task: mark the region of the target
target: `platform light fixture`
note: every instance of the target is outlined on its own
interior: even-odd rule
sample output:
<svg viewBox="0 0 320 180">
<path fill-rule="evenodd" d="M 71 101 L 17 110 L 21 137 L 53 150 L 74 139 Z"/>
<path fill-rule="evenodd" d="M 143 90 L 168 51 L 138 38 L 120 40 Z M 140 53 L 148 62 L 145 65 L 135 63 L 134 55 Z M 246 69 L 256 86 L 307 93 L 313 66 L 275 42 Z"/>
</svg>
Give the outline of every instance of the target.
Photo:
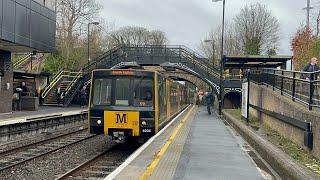
<svg viewBox="0 0 320 180">
<path fill-rule="evenodd" d="M 219 87 L 220 85 L 219 92 L 219 115 L 222 115 L 222 94 L 223 90 L 222 86 L 223 74 L 223 69 L 224 61 L 223 63 L 224 55 L 223 56 L 224 48 L 224 32 L 225 16 L 225 0 L 212 0 L 212 2 L 216 2 L 223 1 L 223 9 L 222 26 L 221 43 L 221 52 L 220 56 L 221 54 L 220 67 L 220 76 Z"/>
<path fill-rule="evenodd" d="M 212 63 L 214 67 L 215 63 L 214 65 L 215 50 L 215 40 L 211 39 L 207 39 L 203 41 L 206 43 L 211 43 L 212 49 Z"/>
<path fill-rule="evenodd" d="M 88 60 L 87 65 L 89 68 L 90 54 L 90 26 L 91 24 L 95 25 L 99 25 L 99 22 L 92 22 L 88 23 L 88 29 L 87 34 L 88 32 L 87 36 L 88 40 L 87 49 L 88 47 L 87 51 L 88 49 Z"/>
</svg>

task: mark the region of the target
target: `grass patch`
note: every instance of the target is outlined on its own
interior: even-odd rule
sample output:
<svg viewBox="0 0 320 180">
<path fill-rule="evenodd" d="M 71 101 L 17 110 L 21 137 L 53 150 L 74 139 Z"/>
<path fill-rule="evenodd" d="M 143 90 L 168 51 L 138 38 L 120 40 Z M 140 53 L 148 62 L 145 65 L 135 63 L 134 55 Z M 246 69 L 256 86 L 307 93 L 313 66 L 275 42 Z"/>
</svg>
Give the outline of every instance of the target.
<svg viewBox="0 0 320 180">
<path fill-rule="evenodd" d="M 270 127 L 262 126 L 259 120 L 259 119 L 249 116 L 249 122 L 248 124 L 245 120 L 241 118 L 241 110 L 239 109 L 232 109 L 228 110 L 224 110 L 235 118 L 240 120 L 241 122 L 245 123 L 251 127 L 255 130 L 259 129 L 259 134 L 266 138 L 267 140 L 281 149 L 286 153 L 289 155 L 300 164 L 308 168 L 319 176 L 320 176 L 320 160 L 315 158 L 304 149 L 300 147 L 293 142 L 289 139 L 282 136 L 276 131 L 271 129 Z"/>
<path fill-rule="evenodd" d="M 241 120 L 242 122 L 246 123 L 251 127 L 256 130 L 256 131 L 260 129 L 260 123 L 259 119 L 256 118 L 252 116 L 249 116 L 249 122 L 247 122 L 243 117 L 242 119 L 241 113 L 241 109 L 226 109 L 225 111 L 230 114 L 234 117 Z"/>
</svg>

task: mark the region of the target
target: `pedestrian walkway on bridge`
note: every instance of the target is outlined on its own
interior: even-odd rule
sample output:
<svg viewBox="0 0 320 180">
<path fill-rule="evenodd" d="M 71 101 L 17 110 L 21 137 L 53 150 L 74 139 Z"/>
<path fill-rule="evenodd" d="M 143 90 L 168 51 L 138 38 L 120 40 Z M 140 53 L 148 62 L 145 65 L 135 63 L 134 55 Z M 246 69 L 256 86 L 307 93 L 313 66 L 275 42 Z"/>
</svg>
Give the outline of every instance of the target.
<svg viewBox="0 0 320 180">
<path fill-rule="evenodd" d="M 132 161 L 125 167 L 120 172 L 114 179 L 178 179 L 265 179 L 272 176 L 265 173 L 259 169 L 243 147 L 245 143 L 240 137 L 236 136 L 234 131 L 224 124 L 222 120 L 217 115 L 208 115 L 205 106 L 196 107 L 189 112 L 190 108 L 183 114 L 184 118 L 179 119 L 163 133 L 164 138 L 161 135 L 144 150 Z"/>
</svg>

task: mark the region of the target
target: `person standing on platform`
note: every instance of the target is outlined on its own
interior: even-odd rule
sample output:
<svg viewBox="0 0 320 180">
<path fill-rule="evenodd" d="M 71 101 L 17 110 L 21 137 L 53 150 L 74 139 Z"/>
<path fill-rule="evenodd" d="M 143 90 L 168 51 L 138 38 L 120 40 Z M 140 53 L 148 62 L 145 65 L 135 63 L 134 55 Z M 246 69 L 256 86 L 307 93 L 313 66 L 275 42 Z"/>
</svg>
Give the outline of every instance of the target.
<svg viewBox="0 0 320 180">
<path fill-rule="evenodd" d="M 26 86 L 25 82 L 21 82 L 21 86 L 19 88 L 23 89 L 22 90 L 21 95 L 23 96 L 27 96 L 28 92 L 28 88 Z"/>
<path fill-rule="evenodd" d="M 211 115 L 211 107 L 213 103 L 214 99 L 212 98 L 214 98 L 211 91 L 209 91 L 206 93 L 206 97 L 205 97 L 207 109 L 209 115 Z"/>
<path fill-rule="evenodd" d="M 58 85 L 57 90 L 56 88 L 55 94 L 58 106 L 60 106 L 60 104 L 62 92 L 60 85 Z"/>
<path fill-rule="evenodd" d="M 318 66 L 317 65 L 318 59 L 315 57 L 313 57 L 308 65 L 305 66 L 302 71 L 307 72 L 313 72 L 318 71 L 320 70 Z M 313 78 L 309 75 L 303 74 L 302 75 L 302 79 L 315 80 L 317 80 L 317 76 L 319 75 L 318 73 L 314 75 Z"/>
<path fill-rule="evenodd" d="M 22 90 L 21 88 L 17 88 L 14 90 L 13 97 L 13 109 L 14 111 L 21 110 L 21 94 Z"/>
<path fill-rule="evenodd" d="M 310 63 L 308 65 L 304 67 L 302 71 L 307 72 L 318 72 L 313 74 L 314 75 L 308 74 L 301 74 L 301 78 L 304 79 L 308 80 L 313 81 L 317 80 L 319 75 L 319 72 L 316 71 L 320 71 L 319 66 L 317 66 L 318 59 L 316 57 L 312 57 L 314 58 L 311 58 Z M 319 87 L 317 86 L 313 86 L 310 91 L 310 96 L 311 94 L 313 100 L 315 97 L 315 99 L 319 100 Z M 319 101 L 314 101 L 311 103 L 319 105 Z"/>
<path fill-rule="evenodd" d="M 83 86 L 83 87 L 80 92 L 80 99 L 81 99 L 80 103 L 81 107 L 85 107 L 87 103 L 86 104 L 87 100 L 87 95 L 86 86 Z"/>
</svg>

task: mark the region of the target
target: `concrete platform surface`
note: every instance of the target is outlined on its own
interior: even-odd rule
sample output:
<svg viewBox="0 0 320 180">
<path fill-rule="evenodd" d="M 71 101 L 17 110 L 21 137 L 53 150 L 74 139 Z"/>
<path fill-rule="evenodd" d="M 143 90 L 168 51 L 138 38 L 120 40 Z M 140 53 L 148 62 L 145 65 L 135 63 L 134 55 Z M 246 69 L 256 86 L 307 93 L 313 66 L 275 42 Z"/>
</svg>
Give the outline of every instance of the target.
<svg viewBox="0 0 320 180">
<path fill-rule="evenodd" d="M 200 107 L 193 121 L 187 141 L 186 141 L 173 179 L 247 179 L 264 179 L 261 174 L 256 165 L 251 158 L 243 148 L 244 142 L 234 136 L 230 129 L 215 115 L 208 116 L 205 107 Z"/>
<path fill-rule="evenodd" d="M 82 108 L 78 106 L 64 107 L 58 107 L 44 106 L 40 106 L 38 110 L 36 111 L 14 111 L 11 113 L 4 114 L 0 114 L 0 126 L 11 124 L 20 123 L 37 118 L 49 116 L 60 116 L 58 115 L 64 116 L 82 113 L 87 111 L 87 108 Z"/>
<path fill-rule="evenodd" d="M 189 113 L 186 112 L 193 108 L 190 108 L 184 113 L 168 128 L 152 142 L 147 146 L 132 160 L 126 166 L 122 168 L 114 179 L 199 179 L 265 179 L 254 162 L 242 146 L 246 143 L 241 138 L 236 136 L 233 131 L 229 128 L 215 115 L 208 115 L 205 107 L 196 107 Z M 186 114 L 189 115 L 185 120 Z M 105 179 L 113 179 L 108 177 Z"/>
</svg>

